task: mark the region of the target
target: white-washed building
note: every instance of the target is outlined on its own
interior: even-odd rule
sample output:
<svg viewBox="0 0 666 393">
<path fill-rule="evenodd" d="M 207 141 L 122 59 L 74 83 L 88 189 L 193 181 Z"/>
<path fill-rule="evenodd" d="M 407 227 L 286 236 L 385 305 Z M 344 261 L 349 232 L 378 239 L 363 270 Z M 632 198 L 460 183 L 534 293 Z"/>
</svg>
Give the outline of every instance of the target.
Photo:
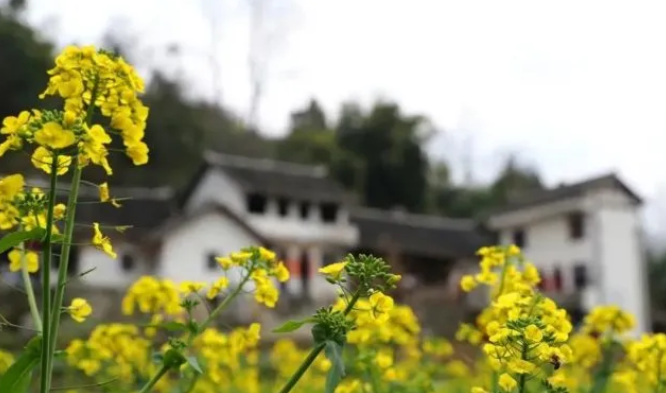
<svg viewBox="0 0 666 393">
<path fill-rule="evenodd" d="M 611 174 L 572 184 L 565 184 L 555 188 L 525 196 L 491 214 L 487 221 L 487 226 L 497 233 L 500 243 L 520 245 L 526 255 L 541 271 L 543 278 L 542 287 L 545 292 L 574 308 L 579 305 L 581 314 L 597 305 L 616 304 L 634 315 L 637 320 L 637 332 L 644 332 L 650 329 L 645 256 L 640 219 L 641 199 L 615 175 Z"/>
</svg>

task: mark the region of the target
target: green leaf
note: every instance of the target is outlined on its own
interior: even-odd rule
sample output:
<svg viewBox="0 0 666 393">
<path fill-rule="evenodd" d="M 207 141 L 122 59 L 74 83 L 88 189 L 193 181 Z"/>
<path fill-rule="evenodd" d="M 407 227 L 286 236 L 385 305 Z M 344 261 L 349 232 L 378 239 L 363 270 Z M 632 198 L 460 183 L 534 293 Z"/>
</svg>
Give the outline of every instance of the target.
<svg viewBox="0 0 666 393">
<path fill-rule="evenodd" d="M 331 361 L 332 365 L 327 376 L 325 387 L 325 393 L 333 393 L 345 374 L 345 369 L 342 354 L 343 347 L 338 343 L 331 340 L 327 340 L 324 347 L 326 357 Z"/>
<path fill-rule="evenodd" d="M 305 324 L 309 322 L 308 320 L 296 321 L 291 320 L 285 323 L 279 327 L 273 330 L 274 333 L 288 333 L 293 332 L 297 330 Z"/>
<path fill-rule="evenodd" d="M 196 357 L 192 356 L 186 358 L 188 364 L 196 373 L 200 375 L 204 373 Z"/>
<path fill-rule="evenodd" d="M 187 331 L 188 327 L 184 324 L 179 322 L 174 321 L 170 321 L 168 322 L 162 323 L 158 325 L 157 326 L 168 331 Z"/>
<path fill-rule="evenodd" d="M 0 253 L 3 253 L 12 248 L 13 248 L 26 241 L 42 239 L 45 233 L 45 230 L 41 228 L 36 228 L 30 231 L 22 231 L 10 233 L 6 235 L 0 239 Z"/>
<path fill-rule="evenodd" d="M 19 357 L 0 378 L 0 387 L 2 387 L 2 393 L 27 393 L 32 377 L 33 369 L 39 364 L 41 356 L 41 336 L 36 336 L 29 342 L 24 351 Z"/>
</svg>

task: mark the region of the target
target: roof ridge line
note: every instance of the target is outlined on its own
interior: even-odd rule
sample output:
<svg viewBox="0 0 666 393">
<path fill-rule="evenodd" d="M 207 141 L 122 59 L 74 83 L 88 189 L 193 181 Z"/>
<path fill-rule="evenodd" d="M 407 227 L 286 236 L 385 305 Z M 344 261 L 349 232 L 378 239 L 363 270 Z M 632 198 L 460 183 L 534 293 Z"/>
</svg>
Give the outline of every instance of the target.
<svg viewBox="0 0 666 393">
<path fill-rule="evenodd" d="M 214 165 L 225 165 L 243 168 L 253 169 L 265 171 L 271 171 L 282 172 L 288 174 L 321 178 L 328 176 L 328 171 L 324 165 L 310 165 L 294 163 L 268 158 L 255 158 L 216 152 L 208 150 L 204 152 L 204 159 L 208 162 Z"/>
<path fill-rule="evenodd" d="M 403 223 L 407 225 L 416 226 L 442 227 L 466 229 L 474 229 L 475 223 L 474 219 L 453 218 L 419 213 L 401 212 L 365 207 L 360 209 L 355 209 L 351 215 L 356 215 Z"/>
</svg>

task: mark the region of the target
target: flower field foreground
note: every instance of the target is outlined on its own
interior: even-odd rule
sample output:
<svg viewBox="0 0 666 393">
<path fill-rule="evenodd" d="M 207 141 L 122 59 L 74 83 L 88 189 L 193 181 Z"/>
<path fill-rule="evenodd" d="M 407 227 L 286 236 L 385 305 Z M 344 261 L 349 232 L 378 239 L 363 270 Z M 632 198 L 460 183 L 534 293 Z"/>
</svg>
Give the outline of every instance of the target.
<svg viewBox="0 0 666 393">
<path fill-rule="evenodd" d="M 116 255 L 103 223 L 76 223 L 75 212 L 84 170 L 96 165 L 111 176 L 113 172 L 107 157 L 113 151 L 123 151 L 135 165 L 147 164 L 149 147 L 142 141 L 149 111 L 140 100 L 144 82 L 120 56 L 91 47 L 68 47 L 57 57 L 43 96 L 56 96 L 63 100 L 62 110 L 28 110 L 2 120 L 0 156 L 20 151 L 28 152 L 31 163 L 49 177 L 48 189 L 31 187 L 20 173 L 0 178 L 0 230 L 6 233 L 0 240 L 0 253 L 8 252 L 10 270 L 21 274 L 32 318 L 32 337 L 19 354 L 0 351 L 0 393 L 52 392 L 269 393 L 302 393 L 554 392 L 666 392 L 666 336 L 657 333 L 632 341 L 626 334 L 633 328 L 633 317 L 611 305 L 592 310 L 581 329 L 575 332 L 566 311 L 535 289 L 540 280 L 536 267 L 525 260 L 516 246 L 479 249 L 480 271 L 461 280 L 462 290 L 488 290 L 488 305 L 473 324 L 462 324 L 455 338 L 479 349 L 473 359 L 457 355 L 451 342 L 422 335 L 418 320 L 409 307 L 395 304 L 388 294 L 400 280 L 383 260 L 368 255 L 352 256 L 319 270 L 330 284 L 338 288 L 338 301 L 303 320 L 288 322 L 274 331 L 286 334 L 306 327 L 311 330 L 312 345 L 304 349 L 287 339 L 277 340 L 269 350 L 261 345 L 262 327 L 257 323 L 231 330 L 217 328 L 224 323 L 227 306 L 251 293 L 255 302 L 273 309 L 280 298 L 276 283 L 289 280 L 289 272 L 270 250 L 254 246 L 217 259 L 220 274 L 209 282 L 175 282 L 151 276 L 142 277 L 128 289 L 121 304 L 122 312 L 140 322 L 132 324 L 113 323 L 96 325 L 87 335 L 58 348 L 62 314 L 82 323 L 95 312 L 88 300 L 76 297 L 66 304 L 67 273 L 75 225 L 90 227 L 90 244 L 115 259 Z M 107 183 L 98 184 L 100 202 L 122 207 L 112 196 Z M 67 201 L 60 201 L 56 193 L 61 177 L 69 176 Z M 39 274 L 42 288 L 38 300 L 30 276 Z M 52 278 L 50 268 L 57 257 L 57 276 Z M 194 312 L 204 306 L 209 308 L 205 318 Z M 1 317 L 0 327 L 17 325 Z M 53 379 L 56 365 L 63 375 Z"/>
</svg>

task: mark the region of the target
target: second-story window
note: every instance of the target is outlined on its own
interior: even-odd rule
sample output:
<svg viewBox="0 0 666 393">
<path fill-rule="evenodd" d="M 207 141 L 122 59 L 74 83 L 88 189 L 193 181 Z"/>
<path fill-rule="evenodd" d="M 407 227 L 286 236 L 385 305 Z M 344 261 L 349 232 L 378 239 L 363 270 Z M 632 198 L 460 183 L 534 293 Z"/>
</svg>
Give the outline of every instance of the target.
<svg viewBox="0 0 666 393">
<path fill-rule="evenodd" d="M 585 236 L 585 215 L 581 212 L 571 213 L 568 217 L 568 221 L 569 237 L 574 240 L 581 239 Z"/>
<path fill-rule="evenodd" d="M 322 221 L 326 223 L 333 223 L 337 221 L 338 208 L 337 204 L 333 203 L 323 203 L 321 206 L 321 213 Z"/>
<path fill-rule="evenodd" d="M 310 205 L 310 203 L 308 202 L 301 202 L 299 207 L 300 213 L 300 217 L 303 219 L 307 219 L 309 215 Z"/>
<path fill-rule="evenodd" d="M 563 287 L 563 278 L 561 268 L 558 266 L 553 269 L 553 289 L 558 292 L 562 291 Z"/>
<path fill-rule="evenodd" d="M 278 201 L 278 212 L 279 216 L 284 217 L 288 216 L 289 210 L 289 200 L 285 198 L 279 198 Z"/>
<path fill-rule="evenodd" d="M 213 252 L 210 252 L 207 256 L 206 262 L 207 266 L 208 269 L 211 270 L 217 269 L 217 265 L 216 257 L 219 255 Z"/>
<path fill-rule="evenodd" d="M 588 286 L 589 280 L 587 267 L 584 263 L 579 263 L 574 266 L 574 284 L 576 290 L 581 290 Z"/>
<path fill-rule="evenodd" d="M 122 257 L 121 262 L 121 266 L 123 271 L 129 271 L 133 270 L 135 265 L 134 258 L 131 254 L 124 254 Z"/>
<path fill-rule="evenodd" d="M 265 195 L 260 194 L 256 193 L 251 193 L 247 195 L 247 200 L 246 200 L 248 212 L 256 214 L 264 214 L 266 210 L 267 203 L 267 199 Z"/>
<path fill-rule="evenodd" d="M 517 246 L 521 248 L 525 247 L 527 242 L 526 234 L 524 230 L 525 229 L 516 229 L 513 231 L 512 238 L 512 243 Z"/>
</svg>

